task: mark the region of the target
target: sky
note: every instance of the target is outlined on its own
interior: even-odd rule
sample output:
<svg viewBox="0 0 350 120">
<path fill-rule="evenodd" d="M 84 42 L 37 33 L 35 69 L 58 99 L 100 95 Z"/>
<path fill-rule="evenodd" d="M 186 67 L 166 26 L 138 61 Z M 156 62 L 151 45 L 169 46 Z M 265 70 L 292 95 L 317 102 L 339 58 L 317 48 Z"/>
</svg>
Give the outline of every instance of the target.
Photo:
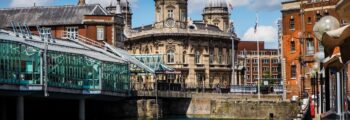
<svg viewBox="0 0 350 120">
<path fill-rule="evenodd" d="M 234 23 L 235 31 L 240 39 L 244 41 L 254 41 L 256 40 L 265 41 L 265 48 L 278 48 L 277 22 L 281 17 L 281 2 L 285 0 L 228 0 L 233 4 L 233 9 L 231 13 L 231 19 Z M 153 23 L 155 18 L 154 13 L 154 0 L 129 0 L 132 5 L 133 15 L 133 27 L 151 24 Z M 43 6 L 66 5 L 76 5 L 78 0 L 0 0 L 0 8 L 19 7 L 27 7 L 36 5 L 37 6 Z M 202 20 L 202 11 L 205 5 L 208 0 L 188 0 L 189 2 L 188 9 L 189 7 L 189 17 L 193 20 Z M 99 3 L 103 6 L 109 5 L 112 0 L 86 0 L 88 4 L 93 3 Z M 257 20 L 259 25 L 256 33 L 254 35 L 254 27 Z"/>
</svg>

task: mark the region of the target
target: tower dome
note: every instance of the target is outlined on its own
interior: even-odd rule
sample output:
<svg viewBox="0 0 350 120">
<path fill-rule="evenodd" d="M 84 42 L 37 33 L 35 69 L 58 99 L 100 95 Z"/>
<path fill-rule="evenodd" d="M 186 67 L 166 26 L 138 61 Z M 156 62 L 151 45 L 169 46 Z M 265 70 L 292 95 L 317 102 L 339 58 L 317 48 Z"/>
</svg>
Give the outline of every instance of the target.
<svg viewBox="0 0 350 120">
<path fill-rule="evenodd" d="M 206 8 L 210 7 L 211 8 L 222 8 L 226 7 L 227 9 L 227 4 L 226 0 L 208 0 L 207 5 L 206 3 Z"/>
</svg>

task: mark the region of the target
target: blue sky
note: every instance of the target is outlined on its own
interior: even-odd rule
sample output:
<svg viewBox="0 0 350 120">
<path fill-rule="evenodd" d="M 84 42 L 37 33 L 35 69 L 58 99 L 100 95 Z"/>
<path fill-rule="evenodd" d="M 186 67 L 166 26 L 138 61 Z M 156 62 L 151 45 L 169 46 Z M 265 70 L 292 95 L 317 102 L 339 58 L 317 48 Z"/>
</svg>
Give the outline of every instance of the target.
<svg viewBox="0 0 350 120">
<path fill-rule="evenodd" d="M 271 48 L 277 48 L 277 27 L 276 22 L 281 16 L 280 8 L 282 0 L 228 0 L 233 4 L 234 8 L 231 14 L 231 18 L 235 24 L 235 29 L 238 36 L 243 40 L 251 40 L 257 39 L 262 40 L 268 42 L 266 47 Z M 133 17 L 133 27 L 150 24 L 154 22 L 154 0 L 130 0 L 132 4 L 134 14 Z M 22 7 L 33 6 L 35 2 L 37 6 L 56 5 L 75 5 L 77 2 L 77 0 L 0 0 L 0 8 L 17 7 Z M 202 18 L 201 14 L 203 7 L 208 0 L 189 0 L 189 16 L 194 20 L 201 20 Z M 111 0 L 85 0 L 89 3 L 100 3 L 103 5 L 109 5 Z M 253 28 L 255 24 L 256 18 L 256 13 L 258 13 L 259 19 L 259 24 L 258 33 L 255 35 L 253 35 Z"/>
</svg>

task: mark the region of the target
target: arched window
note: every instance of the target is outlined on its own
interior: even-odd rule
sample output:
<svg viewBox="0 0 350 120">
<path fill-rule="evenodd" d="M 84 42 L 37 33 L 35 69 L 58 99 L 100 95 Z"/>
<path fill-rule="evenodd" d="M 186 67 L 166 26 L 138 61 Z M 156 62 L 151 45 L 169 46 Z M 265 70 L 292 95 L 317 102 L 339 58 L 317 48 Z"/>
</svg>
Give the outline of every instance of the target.
<svg viewBox="0 0 350 120">
<path fill-rule="evenodd" d="M 168 59 L 168 63 L 174 63 L 174 56 L 175 58 L 174 51 L 173 50 L 169 50 L 167 53 L 167 59 L 168 57 L 167 61 Z"/>
<path fill-rule="evenodd" d="M 199 64 L 200 62 L 200 56 L 201 58 L 200 52 L 201 51 L 197 50 L 195 52 L 195 63 Z"/>
</svg>

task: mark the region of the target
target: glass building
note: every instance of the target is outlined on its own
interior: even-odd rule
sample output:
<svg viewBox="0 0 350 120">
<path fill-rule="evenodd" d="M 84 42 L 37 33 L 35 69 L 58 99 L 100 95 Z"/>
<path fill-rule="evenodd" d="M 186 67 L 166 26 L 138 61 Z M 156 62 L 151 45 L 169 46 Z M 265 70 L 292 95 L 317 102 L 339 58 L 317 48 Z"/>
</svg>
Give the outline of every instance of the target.
<svg viewBox="0 0 350 120">
<path fill-rule="evenodd" d="M 79 90 L 83 93 L 100 93 L 104 91 L 125 93 L 129 92 L 130 82 L 129 62 L 124 59 L 101 48 L 86 44 L 78 41 L 66 40 L 58 40 L 54 39 L 50 40 L 44 40 L 37 36 L 28 37 L 11 32 L 0 30 L 0 84 L 6 84 L 13 87 L 12 88 L 30 90 L 34 89 L 39 90 L 43 90 L 43 86 L 46 85 L 50 88 L 55 88 L 50 90 L 64 89 L 71 90 Z M 4 90 L 8 88 L 0 88 Z"/>
</svg>

